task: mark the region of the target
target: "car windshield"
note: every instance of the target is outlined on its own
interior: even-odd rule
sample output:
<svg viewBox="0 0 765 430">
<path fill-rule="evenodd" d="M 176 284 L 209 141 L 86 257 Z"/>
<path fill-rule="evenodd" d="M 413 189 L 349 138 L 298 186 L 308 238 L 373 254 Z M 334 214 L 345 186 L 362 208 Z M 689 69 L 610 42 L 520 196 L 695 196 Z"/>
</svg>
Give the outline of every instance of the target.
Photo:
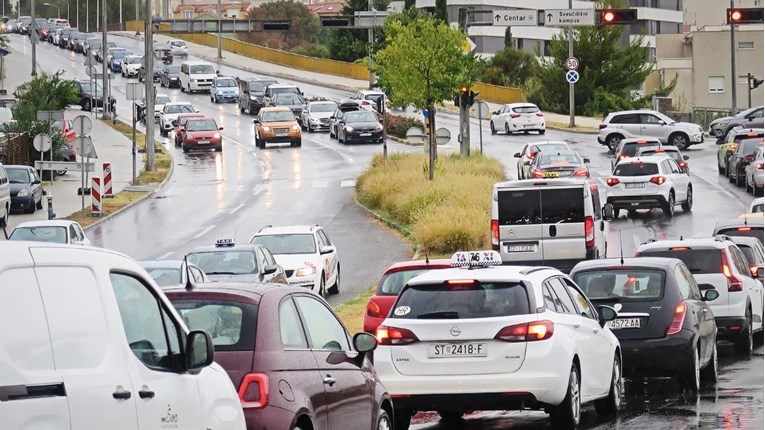
<svg viewBox="0 0 765 430">
<path fill-rule="evenodd" d="M 538 145 L 532 145 L 528 148 L 530 153 L 535 154 L 541 151 L 544 152 L 567 150 L 570 148 L 564 143 L 548 143 L 550 144 Z"/>
<path fill-rule="evenodd" d="M 251 243 L 261 245 L 268 249 L 273 255 L 298 254 L 312 254 L 316 253 L 316 243 L 313 234 L 277 234 L 273 235 L 260 235 L 253 237 Z"/>
<path fill-rule="evenodd" d="M 271 111 L 263 113 L 263 122 L 273 122 L 288 121 L 292 121 L 295 119 L 293 113 L 290 111 Z"/>
<path fill-rule="evenodd" d="M 587 297 L 592 301 L 605 300 L 620 300 L 627 299 L 631 301 L 636 300 L 657 300 L 663 296 L 665 285 L 665 274 L 663 270 L 651 269 L 629 269 L 609 268 L 609 270 L 589 271 L 577 273 L 573 279 L 582 289 Z"/>
<path fill-rule="evenodd" d="M 18 241 L 32 241 L 58 243 L 66 244 L 67 242 L 66 227 L 41 226 L 39 227 L 23 227 L 14 229 L 9 238 L 9 240 Z"/>
<path fill-rule="evenodd" d="M 429 269 L 414 269 L 410 270 L 404 270 L 384 275 L 380 282 L 377 294 L 382 295 L 396 296 L 400 293 L 406 283 L 414 277 L 426 272 Z"/>
<path fill-rule="evenodd" d="M 141 62 L 141 58 L 136 56 L 128 56 L 124 57 L 124 62 L 127 64 L 137 64 Z"/>
<path fill-rule="evenodd" d="M 251 274 L 258 274 L 258 267 L 255 258 L 255 253 L 252 251 L 220 250 L 222 251 L 215 251 L 191 253 L 187 257 L 188 262 L 197 266 L 209 275 L 224 274 L 234 275 Z"/>
<path fill-rule="evenodd" d="M 658 165 L 654 163 L 632 162 L 628 162 L 626 163 L 620 163 L 614 171 L 614 176 L 620 176 L 624 177 L 635 176 L 640 176 L 655 175 L 659 173 Z"/>
<path fill-rule="evenodd" d="M 684 262 L 692 274 L 713 274 L 722 273 L 722 255 L 720 250 L 716 248 L 701 248 L 677 247 L 669 249 L 647 249 L 640 252 L 640 256 L 678 258 Z"/>
<path fill-rule="evenodd" d="M 264 92 L 268 85 L 274 84 L 276 82 L 274 81 L 250 81 L 248 85 L 249 87 L 249 91 L 254 92 Z"/>
<path fill-rule="evenodd" d="M 536 106 L 519 106 L 521 107 L 516 107 L 512 108 L 513 112 L 516 113 L 521 113 L 526 114 L 531 113 L 535 113 L 539 112 L 539 108 Z"/>
<path fill-rule="evenodd" d="M 31 177 L 28 170 L 26 169 L 12 168 L 6 167 L 8 179 L 10 183 L 18 183 L 22 184 L 31 182 Z"/>
<path fill-rule="evenodd" d="M 748 245 L 740 244 L 736 244 L 745 256 L 749 264 L 758 264 L 759 262 L 756 253 L 755 249 Z"/>
<path fill-rule="evenodd" d="M 125 51 L 117 51 L 113 53 L 112 54 L 112 58 L 115 59 L 123 59 L 124 57 L 128 55 L 129 54 Z"/>
<path fill-rule="evenodd" d="M 645 148 L 651 146 L 659 147 L 660 143 L 656 142 L 652 142 L 642 143 L 635 142 L 633 143 L 625 143 L 622 147 L 620 154 L 629 156 L 634 157 L 637 153 L 639 149 Z"/>
<path fill-rule="evenodd" d="M 172 41 L 168 43 L 170 44 L 168 45 L 176 47 L 181 47 L 186 46 L 186 43 L 182 41 Z"/>
<path fill-rule="evenodd" d="M 182 276 L 180 268 L 168 268 L 162 267 L 164 268 L 144 268 L 160 287 L 165 287 L 170 286 L 177 285 L 182 283 Z"/>
<path fill-rule="evenodd" d="M 180 66 L 168 66 L 167 68 L 166 66 L 167 74 L 173 75 L 174 74 L 180 74 Z"/>
<path fill-rule="evenodd" d="M 529 314 L 530 305 L 525 287 L 520 283 L 480 283 L 476 282 L 468 284 L 457 283 L 452 284 L 446 283 L 411 286 L 404 288 L 392 309 L 390 318 L 417 319 L 456 319 L 487 318 Z"/>
<path fill-rule="evenodd" d="M 215 71 L 212 65 L 206 64 L 202 64 L 204 65 L 191 65 L 189 69 L 190 70 L 189 74 L 215 74 Z"/>
<path fill-rule="evenodd" d="M 217 130 L 218 128 L 214 120 L 210 119 L 204 119 L 200 120 L 189 120 L 186 125 L 186 129 L 189 131 L 208 131 Z"/>
<path fill-rule="evenodd" d="M 743 227 L 737 227 L 725 228 L 718 231 L 717 234 L 723 235 L 734 236 L 753 237 L 758 238 L 762 243 L 763 237 L 763 227 L 741 226 Z"/>
<path fill-rule="evenodd" d="M 575 164 L 579 164 L 580 162 L 577 156 L 573 154 L 563 154 L 559 153 L 557 154 L 544 152 L 540 160 L 540 164 L 567 164 L 571 163 Z"/>
<path fill-rule="evenodd" d="M 155 100 L 155 104 L 158 105 L 164 105 L 168 103 L 171 103 L 171 98 L 170 100 L 169 96 L 157 96 Z"/>
<path fill-rule="evenodd" d="M 216 79 L 215 83 L 216 87 L 237 87 L 237 85 L 236 81 L 232 78 L 225 78 L 221 79 Z"/>
<path fill-rule="evenodd" d="M 360 111 L 356 112 L 350 112 L 345 115 L 346 122 L 352 123 L 357 122 L 378 122 L 377 118 L 374 113 L 367 111 Z"/>
<path fill-rule="evenodd" d="M 271 93 L 275 95 L 278 94 L 283 94 L 288 93 L 299 94 L 300 92 L 298 88 L 296 87 L 272 87 L 271 89 Z"/>
<path fill-rule="evenodd" d="M 296 105 L 304 103 L 303 99 L 298 95 L 290 93 L 284 94 L 279 94 L 275 97 L 274 102 L 275 104 L 290 105 Z"/>
<path fill-rule="evenodd" d="M 84 81 L 79 83 L 83 89 L 83 91 L 87 92 L 91 91 L 93 87 L 91 82 Z M 97 93 L 102 93 L 102 89 L 101 84 L 97 83 L 95 84 L 96 92 Z"/>
<path fill-rule="evenodd" d="M 210 334 L 215 351 L 249 351 L 251 354 L 255 347 L 255 337 L 258 305 L 244 303 L 237 301 L 210 300 L 191 298 L 186 295 L 183 300 L 175 300 L 171 295 L 170 300 L 190 330 L 203 330 Z"/>
<path fill-rule="evenodd" d="M 168 114 L 187 113 L 193 113 L 194 111 L 193 107 L 189 105 L 178 105 L 166 104 L 164 107 L 164 113 Z"/>
<path fill-rule="evenodd" d="M 309 106 L 309 110 L 312 112 L 333 112 L 337 109 L 337 105 L 334 103 L 316 103 Z"/>
</svg>

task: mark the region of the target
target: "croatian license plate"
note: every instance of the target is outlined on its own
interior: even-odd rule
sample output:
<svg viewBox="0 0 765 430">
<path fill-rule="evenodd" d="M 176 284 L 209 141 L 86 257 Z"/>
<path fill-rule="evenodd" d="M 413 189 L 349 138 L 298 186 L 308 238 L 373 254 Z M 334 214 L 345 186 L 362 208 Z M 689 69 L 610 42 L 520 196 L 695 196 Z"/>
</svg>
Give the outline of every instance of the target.
<svg viewBox="0 0 765 430">
<path fill-rule="evenodd" d="M 359 136 L 364 137 L 368 137 L 372 135 L 372 133 L 360 133 Z"/>
<path fill-rule="evenodd" d="M 201 144 L 208 144 L 211 142 L 208 140 L 199 140 L 198 143 Z"/>
<path fill-rule="evenodd" d="M 536 252 L 537 245 L 535 244 L 516 244 L 512 245 L 506 245 L 506 252 L 510 253 L 517 252 Z"/>
<path fill-rule="evenodd" d="M 641 318 L 621 318 L 606 322 L 607 326 L 611 329 L 638 328 L 642 327 L 641 326 Z"/>
<path fill-rule="evenodd" d="M 276 135 L 279 136 L 284 136 L 288 135 L 288 130 L 276 130 Z"/>
<path fill-rule="evenodd" d="M 461 357 L 486 357 L 488 346 L 486 342 L 474 342 L 472 343 L 432 343 L 428 345 L 428 358 L 434 358 Z"/>
<path fill-rule="evenodd" d="M 625 188 L 628 189 L 632 189 L 645 188 L 645 183 L 625 183 Z"/>
<path fill-rule="evenodd" d="M 560 176 L 561 175 L 557 172 L 544 172 L 543 175 L 544 178 L 555 178 Z"/>
</svg>

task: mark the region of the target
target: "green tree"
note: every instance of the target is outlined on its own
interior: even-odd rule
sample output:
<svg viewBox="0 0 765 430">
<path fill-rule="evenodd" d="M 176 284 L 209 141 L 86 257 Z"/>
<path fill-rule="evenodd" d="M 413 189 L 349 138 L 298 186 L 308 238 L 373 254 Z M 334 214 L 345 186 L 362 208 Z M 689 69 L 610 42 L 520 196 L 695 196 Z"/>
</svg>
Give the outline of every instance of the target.
<svg viewBox="0 0 765 430">
<path fill-rule="evenodd" d="M 507 26 L 505 30 L 504 39 L 504 47 L 507 48 L 513 47 L 512 34 L 511 27 Z"/>
<path fill-rule="evenodd" d="M 447 0 L 436 0 L 435 3 L 434 13 L 433 14 L 435 18 L 440 20 L 443 22 L 448 23 Z"/>
<path fill-rule="evenodd" d="M 332 31 L 329 44 L 330 57 L 336 60 L 349 62 L 353 62 L 369 56 L 368 30 L 337 29 Z M 348 0 L 341 10 L 341 15 L 353 16 L 356 11 L 367 11 L 369 8 L 369 0 Z M 373 9 L 382 11 L 387 10 L 390 0 L 372 0 Z"/>
<path fill-rule="evenodd" d="M 290 29 L 285 32 L 256 32 L 239 34 L 242 40 L 259 45 L 271 48 L 289 50 L 301 46 L 307 46 L 317 43 L 321 27 L 319 18 L 311 12 L 305 4 L 289 0 L 280 0 L 264 3 L 250 10 L 248 18 L 254 20 L 290 20 Z"/>
<path fill-rule="evenodd" d="M 653 67 L 648 58 L 648 48 L 643 46 L 644 38 L 640 36 L 633 38 L 627 46 L 622 47 L 622 33 L 627 29 L 623 26 L 606 26 L 575 27 L 573 34 L 574 44 L 574 53 L 580 63 L 579 72 L 580 78 L 576 85 L 575 98 L 575 113 L 580 114 L 584 113 L 584 107 L 594 96 L 597 89 L 602 94 L 617 96 L 626 103 L 630 102 L 629 91 L 643 83 Z M 566 71 L 564 63 L 568 55 L 568 28 L 563 28 L 559 35 L 554 36 L 550 44 L 550 60 L 542 61 L 538 74 L 539 84 L 528 97 L 530 101 L 536 103 L 545 109 L 562 113 L 568 112 L 568 84 L 564 78 Z M 597 8 L 619 7 L 623 3 L 618 0 L 604 0 L 595 4 Z"/>
<path fill-rule="evenodd" d="M 404 9 L 408 9 L 415 8 L 416 6 L 416 0 L 404 0 Z"/>
<path fill-rule="evenodd" d="M 524 85 L 528 80 L 534 76 L 539 68 L 539 64 L 535 55 L 523 51 L 515 48 L 511 45 L 497 52 L 488 62 L 480 77 L 481 82 L 504 86 L 512 86 L 516 87 Z"/>
</svg>

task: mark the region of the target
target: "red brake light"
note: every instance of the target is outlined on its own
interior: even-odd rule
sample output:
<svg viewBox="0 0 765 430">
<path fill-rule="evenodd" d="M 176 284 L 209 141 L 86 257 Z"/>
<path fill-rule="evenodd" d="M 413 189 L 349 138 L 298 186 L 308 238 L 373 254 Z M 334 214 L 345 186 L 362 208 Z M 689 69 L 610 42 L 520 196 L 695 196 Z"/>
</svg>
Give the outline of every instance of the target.
<svg viewBox="0 0 765 430">
<path fill-rule="evenodd" d="M 533 177 L 536 178 L 542 178 L 544 175 L 542 171 L 537 169 L 533 171 Z"/>
<path fill-rule="evenodd" d="M 391 346 L 408 344 L 419 341 L 415 334 L 409 330 L 393 327 L 379 326 L 376 331 L 376 337 L 379 345 L 389 345 Z"/>
<path fill-rule="evenodd" d="M 736 231 L 751 231 L 751 227 L 740 227 L 736 229 L 738 230 Z"/>
<path fill-rule="evenodd" d="M 756 264 L 750 266 L 750 270 L 752 274 L 753 277 L 757 277 L 758 271 L 758 267 Z"/>
<path fill-rule="evenodd" d="M 733 275 L 729 265 L 727 254 L 725 250 L 721 250 L 722 270 L 727 279 L 728 285 L 728 292 L 734 292 L 743 291 L 743 287 L 741 281 L 734 275 Z"/>
<path fill-rule="evenodd" d="M 595 248 L 594 231 L 594 221 L 592 216 L 586 216 L 584 220 L 585 240 L 585 244 L 586 248 Z"/>
<path fill-rule="evenodd" d="M 681 301 L 676 305 L 673 319 L 667 331 L 667 335 L 677 334 L 682 328 L 687 309 L 685 302 Z"/>
<path fill-rule="evenodd" d="M 521 114 L 514 113 L 510 115 L 512 119 L 513 118 L 517 118 L 521 116 Z"/>
<path fill-rule="evenodd" d="M 499 224 L 498 220 L 491 220 L 491 237 L 492 249 L 495 250 L 499 250 Z"/>
<path fill-rule="evenodd" d="M 687 247 L 672 247 L 668 249 L 671 251 L 682 251 L 689 250 L 689 248 Z"/>
<path fill-rule="evenodd" d="M 759 162 L 755 164 L 755 168 L 762 170 L 765 166 L 765 164 L 761 162 Z"/>
<path fill-rule="evenodd" d="M 476 284 L 476 280 L 472 279 L 452 279 L 445 282 L 448 285 L 461 286 L 474 285 Z"/>
<path fill-rule="evenodd" d="M 663 176 L 653 176 L 649 181 L 658 185 L 661 185 L 666 182 L 666 178 Z"/>
<path fill-rule="evenodd" d="M 619 179 L 614 177 L 611 177 L 606 180 L 607 185 L 610 186 L 614 186 L 620 183 Z"/>
<path fill-rule="evenodd" d="M 241 404 L 243 409 L 262 409 L 268 405 L 269 397 L 269 378 L 267 374 L 259 373 L 251 373 L 244 376 L 238 391 Z"/>
<path fill-rule="evenodd" d="M 383 318 L 385 317 L 379 304 L 372 299 L 371 298 L 368 302 L 367 307 L 367 315 L 374 318 Z"/>
<path fill-rule="evenodd" d="M 528 155 L 528 157 L 534 159 L 537 154 L 537 152 L 534 152 L 530 151 Z"/>
<path fill-rule="evenodd" d="M 504 327 L 495 335 L 495 339 L 508 342 L 538 341 L 551 338 L 554 332 L 554 322 L 547 320 L 520 324 Z"/>
<path fill-rule="evenodd" d="M 684 168 L 688 166 L 687 163 L 683 162 L 679 162 L 678 165 L 680 168 Z"/>
<path fill-rule="evenodd" d="M 618 160 L 622 160 L 627 158 L 631 158 L 627 155 L 620 155 L 618 158 Z"/>
<path fill-rule="evenodd" d="M 585 177 L 589 174 L 588 170 L 589 169 L 583 168 L 576 171 L 575 172 L 573 176 L 580 177 Z"/>
<path fill-rule="evenodd" d="M 537 112 L 536 115 L 537 116 L 542 117 L 545 115 L 541 112 Z"/>
<path fill-rule="evenodd" d="M 601 130 L 606 128 L 607 126 L 608 125 L 604 123 L 600 123 L 599 125 L 599 129 L 601 129 Z"/>
</svg>

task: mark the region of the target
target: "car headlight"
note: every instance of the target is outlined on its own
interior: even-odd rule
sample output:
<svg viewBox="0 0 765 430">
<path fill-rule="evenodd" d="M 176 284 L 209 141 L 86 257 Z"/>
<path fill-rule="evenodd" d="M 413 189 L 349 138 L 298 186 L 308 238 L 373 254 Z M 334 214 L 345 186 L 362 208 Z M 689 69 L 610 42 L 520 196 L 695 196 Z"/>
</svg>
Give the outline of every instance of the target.
<svg viewBox="0 0 765 430">
<path fill-rule="evenodd" d="M 255 96 L 250 96 L 250 100 L 255 101 L 256 101 L 259 99 Z"/>
<path fill-rule="evenodd" d="M 215 133 L 213 136 L 213 139 L 217 139 L 216 140 L 221 138 L 221 135 L 219 133 Z"/>
<path fill-rule="evenodd" d="M 716 127 L 725 127 L 728 123 L 728 121 L 722 121 L 724 122 L 720 122 L 714 125 Z"/>
<path fill-rule="evenodd" d="M 352 128 L 354 127 L 348 126 L 346 128 L 345 126 L 345 131 L 348 132 L 353 132 L 354 129 Z"/>
<path fill-rule="evenodd" d="M 298 125 L 294 125 L 291 127 L 292 131 L 298 131 L 300 130 L 300 126 Z"/>
<path fill-rule="evenodd" d="M 19 191 L 17 195 L 19 197 L 25 197 L 29 195 L 30 194 L 28 189 L 23 189 Z"/>
<path fill-rule="evenodd" d="M 262 131 L 268 132 L 270 131 L 270 127 L 266 126 L 263 126 L 262 129 Z"/>
<path fill-rule="evenodd" d="M 236 89 L 234 90 L 234 94 L 238 96 L 239 95 L 239 91 L 240 90 Z"/>
<path fill-rule="evenodd" d="M 383 130 L 383 126 L 382 125 L 378 125 L 375 129 L 377 132 L 378 130 L 378 132 Z"/>
<path fill-rule="evenodd" d="M 222 90 L 219 90 L 215 93 L 220 96 L 224 95 L 223 94 L 223 91 Z"/>
<path fill-rule="evenodd" d="M 317 118 L 313 117 L 309 117 L 309 121 L 313 123 L 318 123 L 321 121 Z"/>
<path fill-rule="evenodd" d="M 300 277 L 313 275 L 317 272 L 315 266 L 311 265 L 310 266 L 306 266 L 301 268 L 296 271 L 296 276 Z"/>
</svg>

